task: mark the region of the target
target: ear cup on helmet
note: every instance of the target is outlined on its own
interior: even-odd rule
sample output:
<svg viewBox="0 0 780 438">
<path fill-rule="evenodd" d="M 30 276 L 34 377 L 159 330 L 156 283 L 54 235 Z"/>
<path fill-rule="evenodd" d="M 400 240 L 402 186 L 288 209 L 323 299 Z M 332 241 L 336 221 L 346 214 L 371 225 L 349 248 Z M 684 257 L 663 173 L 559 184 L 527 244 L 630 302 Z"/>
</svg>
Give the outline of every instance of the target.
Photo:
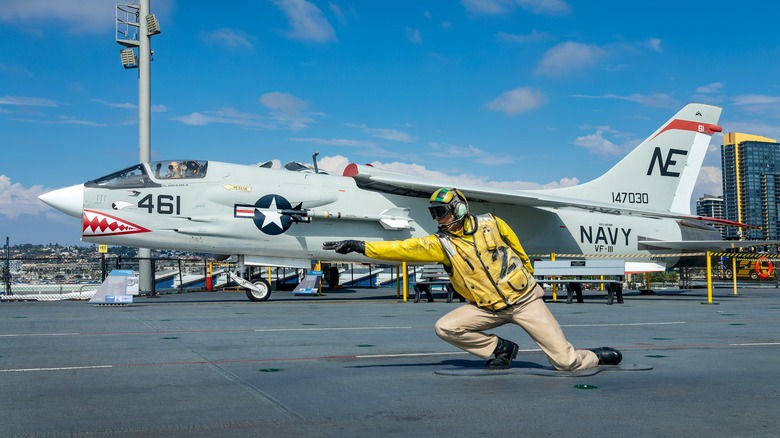
<svg viewBox="0 0 780 438">
<path fill-rule="evenodd" d="M 453 189 L 457 196 L 452 202 L 457 202 L 457 205 L 453 205 L 453 210 L 452 210 L 456 217 L 461 218 L 465 217 L 468 213 L 468 204 L 465 196 L 461 191 L 457 189 Z"/>
<path fill-rule="evenodd" d="M 455 213 L 456 213 L 456 217 L 460 218 L 465 216 L 468 212 L 468 207 L 462 202 L 458 202 L 457 205 Z"/>
</svg>

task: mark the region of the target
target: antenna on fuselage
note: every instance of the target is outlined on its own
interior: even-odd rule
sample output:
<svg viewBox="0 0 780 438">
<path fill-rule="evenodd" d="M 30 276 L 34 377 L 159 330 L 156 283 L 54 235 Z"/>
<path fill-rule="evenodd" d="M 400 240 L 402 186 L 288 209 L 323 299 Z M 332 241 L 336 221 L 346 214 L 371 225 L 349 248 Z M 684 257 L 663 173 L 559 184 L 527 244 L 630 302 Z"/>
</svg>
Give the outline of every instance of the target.
<svg viewBox="0 0 780 438">
<path fill-rule="evenodd" d="M 319 173 L 318 171 L 318 167 L 316 158 L 320 152 L 316 151 L 315 152 L 312 156 L 314 173 Z"/>
</svg>

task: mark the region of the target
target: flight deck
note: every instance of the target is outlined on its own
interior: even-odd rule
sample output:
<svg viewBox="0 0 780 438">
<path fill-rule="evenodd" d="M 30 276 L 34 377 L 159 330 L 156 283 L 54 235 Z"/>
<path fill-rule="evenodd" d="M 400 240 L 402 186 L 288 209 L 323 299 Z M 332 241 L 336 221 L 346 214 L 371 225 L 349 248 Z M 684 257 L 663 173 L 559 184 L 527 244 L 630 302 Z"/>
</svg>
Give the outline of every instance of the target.
<svg viewBox="0 0 780 438">
<path fill-rule="evenodd" d="M 575 348 L 611 346 L 623 351 L 623 366 L 641 365 L 652 370 L 573 375 L 569 373 L 442 375 L 442 370 L 483 368 L 484 361 L 452 347 L 436 337 L 432 326 L 439 317 L 461 304 L 436 297 L 436 302 L 401 302 L 393 289 L 326 289 L 323 296 L 295 296 L 288 292 L 274 292 L 266 303 L 249 303 L 243 293 L 209 292 L 134 298 L 133 305 L 97 306 L 82 302 L 0 302 L 0 378 L 2 382 L 0 436 L 222 437 L 507 436 L 776 436 L 780 426 L 776 411 L 780 400 L 780 381 L 776 374 L 780 350 L 780 288 L 764 287 L 714 290 L 712 303 L 707 303 L 707 289 L 658 291 L 658 296 L 625 291 L 624 303 L 606 306 L 604 293 L 585 297 L 584 303 L 548 303 Z M 521 345 L 513 368 L 542 369 L 550 364 L 521 328 L 507 324 L 494 332 Z"/>
</svg>

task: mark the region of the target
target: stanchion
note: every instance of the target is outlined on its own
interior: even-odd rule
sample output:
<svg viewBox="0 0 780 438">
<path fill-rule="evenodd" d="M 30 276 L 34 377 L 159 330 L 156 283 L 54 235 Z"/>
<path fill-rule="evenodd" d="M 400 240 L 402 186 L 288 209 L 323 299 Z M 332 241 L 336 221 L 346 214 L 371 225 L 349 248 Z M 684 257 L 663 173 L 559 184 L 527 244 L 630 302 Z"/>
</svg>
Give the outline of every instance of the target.
<svg viewBox="0 0 780 438">
<path fill-rule="evenodd" d="M 711 266 L 711 251 L 706 251 L 706 263 L 707 281 L 707 285 L 708 297 L 707 302 L 701 304 L 720 304 L 718 303 L 714 303 L 712 295 L 713 295 L 712 275 Z"/>
<path fill-rule="evenodd" d="M 213 266 L 212 262 L 208 262 L 208 267 L 206 272 L 205 283 L 205 287 L 206 291 L 213 291 L 213 285 L 212 272 Z"/>
<path fill-rule="evenodd" d="M 557 284 L 553 283 L 552 286 L 552 300 L 553 302 L 557 302 Z M 554 252 L 550 253 L 550 257 L 551 261 L 555 261 L 556 255 Z"/>
<path fill-rule="evenodd" d="M 408 267 L 407 262 L 402 262 L 403 280 L 403 302 L 406 302 L 408 298 Z"/>
</svg>

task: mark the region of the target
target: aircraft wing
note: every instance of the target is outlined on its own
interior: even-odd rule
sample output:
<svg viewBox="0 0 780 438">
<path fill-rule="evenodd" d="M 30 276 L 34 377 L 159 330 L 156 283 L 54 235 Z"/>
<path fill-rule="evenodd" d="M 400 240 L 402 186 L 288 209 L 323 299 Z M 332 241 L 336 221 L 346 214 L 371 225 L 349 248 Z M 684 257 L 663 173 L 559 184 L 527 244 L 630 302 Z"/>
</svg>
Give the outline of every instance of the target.
<svg viewBox="0 0 780 438">
<path fill-rule="evenodd" d="M 746 224 L 730 221 L 667 211 L 652 210 L 633 208 L 627 206 L 552 195 L 547 194 L 543 191 L 527 190 L 515 190 L 467 185 L 454 186 L 461 191 L 469 201 L 498 203 L 519 206 L 558 209 L 572 208 L 608 214 L 635 216 L 650 218 L 667 218 L 710 222 L 743 227 L 753 227 Z M 431 180 L 381 169 L 368 165 L 359 165 L 352 163 L 345 168 L 343 175 L 354 178 L 358 186 L 364 189 L 407 196 L 427 198 L 437 189 L 443 187 L 453 187 L 452 182 Z"/>
</svg>

